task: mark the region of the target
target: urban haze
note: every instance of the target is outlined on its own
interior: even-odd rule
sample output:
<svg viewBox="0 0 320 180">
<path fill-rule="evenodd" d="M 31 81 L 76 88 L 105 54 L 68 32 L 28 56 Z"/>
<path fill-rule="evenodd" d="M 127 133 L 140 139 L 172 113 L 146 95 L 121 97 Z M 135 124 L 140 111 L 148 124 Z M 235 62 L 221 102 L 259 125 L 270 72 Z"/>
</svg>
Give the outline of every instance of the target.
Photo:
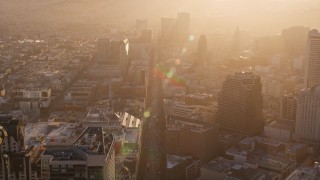
<svg viewBox="0 0 320 180">
<path fill-rule="evenodd" d="M 0 0 L 0 180 L 299 180 L 320 180 L 320 0 Z"/>
</svg>

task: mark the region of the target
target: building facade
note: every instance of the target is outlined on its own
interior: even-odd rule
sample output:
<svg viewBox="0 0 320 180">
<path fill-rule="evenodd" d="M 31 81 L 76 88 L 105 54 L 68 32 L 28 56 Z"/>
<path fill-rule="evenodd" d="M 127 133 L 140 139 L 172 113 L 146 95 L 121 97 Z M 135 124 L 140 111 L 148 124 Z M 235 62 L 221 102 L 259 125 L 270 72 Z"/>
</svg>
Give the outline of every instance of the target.
<svg viewBox="0 0 320 180">
<path fill-rule="evenodd" d="M 188 41 L 190 25 L 190 14 L 186 12 L 181 12 L 177 14 L 177 18 L 162 18 L 161 21 L 161 36 L 162 42 L 166 43 L 167 44 L 171 45 L 175 44 L 173 42 L 181 43 L 186 42 Z"/>
<path fill-rule="evenodd" d="M 176 117 L 171 117 L 167 125 L 166 134 L 167 153 L 174 154 L 186 156 L 191 156 L 196 159 L 199 159 L 202 164 L 207 162 L 218 155 L 219 143 L 219 131 L 218 126 L 207 123 Z"/>
<path fill-rule="evenodd" d="M 260 77 L 250 72 L 244 72 L 240 73 L 236 73 L 233 75 L 228 75 L 225 80 L 223 84 L 222 90 L 220 93 L 218 103 L 218 121 L 220 122 L 220 126 L 223 130 L 232 131 L 244 134 L 253 134 L 257 133 L 261 131 L 263 126 L 262 115 L 262 102 L 261 87 Z"/>
<path fill-rule="evenodd" d="M 280 117 L 285 120 L 289 120 L 295 122 L 296 118 L 297 103 L 297 99 L 295 94 L 291 93 L 286 93 L 288 94 L 284 94 L 281 99 L 281 104 Z"/>
<path fill-rule="evenodd" d="M 303 90 L 299 96 L 298 98 L 297 107 L 297 112 L 295 130 L 295 136 L 297 140 L 304 142 L 315 144 L 319 144 L 320 142 L 320 86 L 314 86 L 314 87 L 307 89 Z"/>
<path fill-rule="evenodd" d="M 102 127 L 88 127 L 79 137 L 74 144 L 66 145 L 48 145 L 44 151 L 41 156 L 41 172 L 43 180 L 64 180 L 73 179 L 84 180 L 107 179 L 114 180 L 116 171 L 115 170 L 115 161 L 114 138 L 113 134 L 105 134 Z"/>
<path fill-rule="evenodd" d="M 35 159 L 34 155 L 36 150 L 32 147 L 25 149 L 24 139 L 25 135 L 24 125 L 22 121 L 14 119 L 8 116 L 0 116 L 0 162 L 0 180 L 7 180 L 11 179 L 20 180 L 35 180 L 40 179 L 36 167 Z"/>
<path fill-rule="evenodd" d="M 309 33 L 308 43 L 307 50 L 307 55 L 305 67 L 305 75 L 304 80 L 305 88 L 309 88 L 316 85 L 320 84 L 320 33 L 316 30 L 311 30 Z"/>
</svg>

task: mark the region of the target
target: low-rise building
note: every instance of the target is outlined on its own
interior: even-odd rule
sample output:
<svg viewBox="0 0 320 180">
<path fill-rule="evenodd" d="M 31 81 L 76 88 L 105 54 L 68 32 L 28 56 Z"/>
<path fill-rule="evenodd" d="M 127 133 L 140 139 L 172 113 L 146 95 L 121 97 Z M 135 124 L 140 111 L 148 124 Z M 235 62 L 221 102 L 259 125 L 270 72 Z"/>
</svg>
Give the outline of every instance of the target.
<svg viewBox="0 0 320 180">
<path fill-rule="evenodd" d="M 294 143 L 289 143 L 285 145 L 287 146 L 286 147 L 285 152 L 287 159 L 295 163 L 300 163 L 304 161 L 307 155 L 307 152 L 308 148 L 306 144 Z"/>
<path fill-rule="evenodd" d="M 198 160 L 193 159 L 191 156 L 179 156 L 168 154 L 167 157 L 167 179 L 170 180 L 182 179 L 189 180 L 193 180 L 197 179 L 200 175 L 200 161 Z"/>
<path fill-rule="evenodd" d="M 268 138 L 278 140 L 283 142 L 287 142 L 290 140 L 291 140 L 293 133 L 293 122 L 291 121 L 275 121 L 271 123 L 264 126 L 264 135 Z"/>
<path fill-rule="evenodd" d="M 318 162 L 316 162 L 314 167 L 312 168 L 305 167 L 296 169 L 296 170 L 289 175 L 285 180 L 316 180 L 320 179 L 320 167 Z"/>
<path fill-rule="evenodd" d="M 190 105 L 180 102 L 167 99 L 164 102 L 164 109 L 165 117 L 174 116 L 186 118 L 198 119 L 199 120 L 213 123 L 214 121 L 215 115 L 217 110 L 216 107 L 212 106 L 194 105 Z"/>
<path fill-rule="evenodd" d="M 183 118 L 176 117 L 172 117 L 168 121 L 166 129 L 166 136 L 167 152 L 170 154 L 174 154 L 186 156 L 191 156 L 196 159 L 199 159 L 202 164 L 207 162 L 218 155 L 219 151 L 219 130 L 217 126 L 212 124 L 197 121 Z"/>
<path fill-rule="evenodd" d="M 266 179 L 266 175 L 261 170 L 248 167 L 241 163 L 234 161 L 225 159 L 221 157 L 219 157 L 215 159 L 206 164 L 202 167 L 201 168 L 201 176 L 200 178 L 204 180 L 213 180 L 211 179 L 220 180 L 259 180 Z"/>
<path fill-rule="evenodd" d="M 81 134 L 74 144 L 70 145 L 52 145 L 46 146 L 46 150 L 42 153 L 41 158 L 41 172 L 43 180 L 56 179 L 66 180 L 71 178 L 84 179 L 115 179 L 115 161 L 114 140 L 114 136 L 111 134 L 105 134 L 102 128 L 89 127 Z"/>
</svg>

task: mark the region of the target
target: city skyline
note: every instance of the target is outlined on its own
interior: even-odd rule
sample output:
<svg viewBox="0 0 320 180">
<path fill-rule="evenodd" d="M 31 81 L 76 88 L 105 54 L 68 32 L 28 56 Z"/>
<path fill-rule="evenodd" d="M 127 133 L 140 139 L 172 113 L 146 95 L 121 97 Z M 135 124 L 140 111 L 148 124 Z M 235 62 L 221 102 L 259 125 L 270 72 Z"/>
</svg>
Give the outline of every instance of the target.
<svg viewBox="0 0 320 180">
<path fill-rule="evenodd" d="M 0 180 L 134 180 L 138 179 L 153 180 L 277 180 L 320 179 L 320 25 L 318 20 L 320 16 L 320 2 L 316 0 L 211 0 L 166 0 L 162 1 L 152 0 L 99 0 L 65 1 L 61 0 L 43 1 L 36 0 L 22 1 L 13 0 L 0 2 L 0 63 Z"/>
</svg>

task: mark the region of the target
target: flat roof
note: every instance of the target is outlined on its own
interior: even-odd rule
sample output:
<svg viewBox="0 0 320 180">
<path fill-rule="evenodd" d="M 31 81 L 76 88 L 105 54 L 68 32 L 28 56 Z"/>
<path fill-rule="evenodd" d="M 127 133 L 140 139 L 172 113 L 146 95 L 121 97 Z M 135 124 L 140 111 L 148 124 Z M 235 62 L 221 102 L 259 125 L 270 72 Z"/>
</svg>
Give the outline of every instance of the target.
<svg viewBox="0 0 320 180">
<path fill-rule="evenodd" d="M 190 156 L 179 156 L 175 155 L 167 154 L 167 168 L 169 169 L 173 168 L 184 161 L 191 159 L 193 158 Z"/>
<path fill-rule="evenodd" d="M 296 170 L 290 175 L 285 179 L 288 180 L 315 180 L 319 178 L 320 178 L 320 173 L 317 174 L 314 170 L 315 169 L 309 168 L 301 168 L 303 169 L 298 169 Z"/>
<path fill-rule="evenodd" d="M 203 166 L 202 168 L 206 168 L 206 169 L 218 172 L 222 172 L 227 173 L 231 171 L 233 169 L 237 169 L 245 167 L 242 165 L 244 164 L 235 161 L 226 159 L 222 157 L 218 157 Z"/>
<path fill-rule="evenodd" d="M 58 148 L 46 149 L 43 153 L 43 155 L 49 155 L 53 156 L 53 161 L 82 161 L 86 160 L 81 156 L 81 154 L 70 147 L 66 147 L 64 148 Z"/>
</svg>

